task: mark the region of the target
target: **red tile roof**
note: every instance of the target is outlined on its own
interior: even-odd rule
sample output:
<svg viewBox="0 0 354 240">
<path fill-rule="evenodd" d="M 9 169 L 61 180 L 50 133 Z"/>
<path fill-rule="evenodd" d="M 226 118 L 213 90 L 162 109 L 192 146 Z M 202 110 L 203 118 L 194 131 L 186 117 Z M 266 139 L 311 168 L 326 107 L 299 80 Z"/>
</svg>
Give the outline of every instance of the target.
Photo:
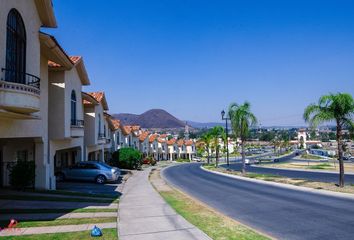
<svg viewBox="0 0 354 240">
<path fill-rule="evenodd" d="M 69 57 L 71 61 L 75 64 L 76 64 L 83 58 L 80 56 L 71 56 Z"/>
<path fill-rule="evenodd" d="M 120 127 L 122 131 L 123 134 L 125 135 L 129 135 L 131 132 L 131 127 L 129 126 L 125 126 L 121 125 Z"/>
<path fill-rule="evenodd" d="M 191 146 L 195 143 L 191 140 L 185 140 L 184 144 L 187 146 Z"/>
<path fill-rule="evenodd" d="M 184 145 L 184 141 L 185 140 L 181 139 L 177 141 L 178 146 L 182 147 L 180 146 Z"/>
<path fill-rule="evenodd" d="M 158 136 L 157 134 L 154 134 L 149 137 L 149 142 L 151 143 L 155 141 Z"/>
<path fill-rule="evenodd" d="M 149 132 L 147 131 L 143 131 L 145 132 L 142 132 L 139 138 L 140 142 L 144 142 L 147 137 L 149 136 Z"/>
<path fill-rule="evenodd" d="M 118 130 L 119 129 L 121 124 L 120 121 L 121 120 L 113 119 L 112 118 L 112 123 L 114 127 L 114 130 Z"/>
<path fill-rule="evenodd" d="M 100 103 L 101 103 L 104 109 L 104 110 L 108 110 L 108 105 L 105 97 L 105 93 L 101 91 L 97 91 L 99 92 L 90 92 L 86 93 L 88 94 L 94 98 Z"/>
<path fill-rule="evenodd" d="M 175 144 L 177 140 L 174 138 L 171 139 L 167 141 L 167 145 L 174 145 Z"/>
<path fill-rule="evenodd" d="M 158 140 L 159 143 L 165 143 L 167 141 L 163 139 L 164 138 L 159 137 Z"/>
</svg>

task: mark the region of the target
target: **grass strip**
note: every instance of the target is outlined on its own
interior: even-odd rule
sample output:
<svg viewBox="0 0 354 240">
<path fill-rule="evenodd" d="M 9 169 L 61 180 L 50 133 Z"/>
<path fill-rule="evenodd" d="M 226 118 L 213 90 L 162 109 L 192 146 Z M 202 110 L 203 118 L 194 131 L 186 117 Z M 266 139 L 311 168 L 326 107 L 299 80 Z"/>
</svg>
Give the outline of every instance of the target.
<svg viewBox="0 0 354 240">
<path fill-rule="evenodd" d="M 232 219 L 217 212 L 205 205 L 185 194 L 170 187 L 166 184 L 162 186 L 159 171 L 155 171 L 151 174 L 150 179 L 154 186 L 169 205 L 179 214 L 192 224 L 208 235 L 210 237 L 215 240 L 264 240 L 269 238 L 255 231 Z M 154 185 L 156 181 L 157 185 Z"/>
<path fill-rule="evenodd" d="M 354 185 L 350 184 L 345 185 L 343 188 L 339 187 L 335 183 L 323 182 L 313 181 L 305 179 L 295 178 L 291 178 L 278 175 L 264 174 L 251 173 L 247 173 L 243 175 L 240 171 L 228 170 L 224 168 L 217 168 L 214 166 L 208 165 L 204 165 L 203 168 L 213 171 L 244 177 L 274 182 L 287 184 L 304 187 L 321 190 L 324 190 L 336 192 L 347 193 L 354 194 Z"/>
<path fill-rule="evenodd" d="M 46 201 L 65 202 L 82 202 L 101 203 L 115 203 L 119 202 L 119 199 L 110 200 L 108 199 L 95 199 L 75 198 L 60 198 L 53 196 L 54 197 L 44 196 L 43 196 L 23 195 L 0 195 L 0 199 L 7 200 L 15 200 L 34 201 Z"/>
<path fill-rule="evenodd" d="M 9 239 L 14 240 L 49 240 L 47 239 L 56 240 L 74 240 L 78 239 L 83 240 L 88 240 L 97 239 L 90 236 L 90 231 L 83 231 L 79 232 L 62 233 L 44 234 L 32 235 L 14 236 L 9 238 Z M 107 240 L 116 240 L 118 239 L 117 230 L 115 229 L 102 229 L 103 235 L 100 239 Z"/>
<path fill-rule="evenodd" d="M 0 214 L 30 214 L 49 213 L 87 213 L 106 212 L 117 212 L 117 209 L 115 208 L 84 208 L 80 209 L 0 209 Z"/>
<path fill-rule="evenodd" d="M 107 223 L 114 222 L 118 221 L 116 217 L 110 217 L 106 218 L 85 218 L 75 219 L 77 218 L 69 219 L 59 219 L 47 221 L 19 221 L 18 225 L 16 227 L 20 228 L 37 227 L 57 226 L 66 225 L 71 225 L 88 224 Z M 7 226 L 9 223 L 9 221 L 0 221 L 0 226 Z"/>
</svg>

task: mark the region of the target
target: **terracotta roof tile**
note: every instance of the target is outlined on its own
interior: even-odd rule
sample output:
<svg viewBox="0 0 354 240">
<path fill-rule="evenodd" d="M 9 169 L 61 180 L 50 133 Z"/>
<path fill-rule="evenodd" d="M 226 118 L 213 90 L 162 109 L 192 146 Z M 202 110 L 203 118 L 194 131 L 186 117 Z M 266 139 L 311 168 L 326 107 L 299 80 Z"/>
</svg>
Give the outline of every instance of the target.
<svg viewBox="0 0 354 240">
<path fill-rule="evenodd" d="M 167 141 L 165 140 L 164 139 L 159 137 L 158 140 L 159 143 L 165 143 Z"/>
<path fill-rule="evenodd" d="M 175 144 L 177 140 L 174 138 L 171 139 L 167 141 L 167 145 L 174 145 Z"/>
<path fill-rule="evenodd" d="M 79 62 L 82 58 L 81 56 L 71 56 L 69 57 L 71 61 L 75 64 Z"/>
<path fill-rule="evenodd" d="M 195 143 L 191 140 L 187 140 L 183 143 L 187 146 L 191 146 Z"/>
<path fill-rule="evenodd" d="M 101 102 L 103 98 L 104 94 L 104 92 L 90 92 L 86 93 L 88 94 L 94 98 L 99 102 Z"/>
<path fill-rule="evenodd" d="M 180 146 L 180 147 L 184 145 L 184 141 L 185 140 L 181 139 L 177 141 L 178 146 Z"/>
<path fill-rule="evenodd" d="M 147 137 L 149 136 L 149 132 L 148 131 L 144 131 L 144 133 L 143 131 L 139 137 L 140 142 L 144 142 Z"/>
<path fill-rule="evenodd" d="M 149 142 L 151 143 L 155 141 L 158 136 L 157 134 L 154 134 L 149 137 Z"/>
<path fill-rule="evenodd" d="M 114 127 L 114 130 L 116 130 L 120 129 L 120 124 L 121 126 L 120 120 L 114 119 L 112 119 L 112 123 Z"/>
</svg>

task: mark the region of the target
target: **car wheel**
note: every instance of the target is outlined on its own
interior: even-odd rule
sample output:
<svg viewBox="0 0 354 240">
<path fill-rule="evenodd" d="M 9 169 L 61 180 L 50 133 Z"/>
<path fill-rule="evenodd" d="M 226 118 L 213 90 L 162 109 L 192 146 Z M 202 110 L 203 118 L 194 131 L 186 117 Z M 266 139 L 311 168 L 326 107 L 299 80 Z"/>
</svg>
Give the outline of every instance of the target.
<svg viewBox="0 0 354 240">
<path fill-rule="evenodd" d="M 100 175 L 96 177 L 96 183 L 99 184 L 104 184 L 106 181 L 106 177 L 102 175 Z"/>
<path fill-rule="evenodd" d="M 58 173 L 56 177 L 56 180 L 59 182 L 63 182 L 65 179 L 65 175 L 62 173 Z"/>
</svg>

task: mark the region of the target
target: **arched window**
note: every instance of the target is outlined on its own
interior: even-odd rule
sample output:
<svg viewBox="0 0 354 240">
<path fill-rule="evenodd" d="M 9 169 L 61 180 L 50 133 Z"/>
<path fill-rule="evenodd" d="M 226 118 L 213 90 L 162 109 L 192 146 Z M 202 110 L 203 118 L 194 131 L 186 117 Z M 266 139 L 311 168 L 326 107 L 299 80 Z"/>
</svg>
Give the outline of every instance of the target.
<svg viewBox="0 0 354 240">
<path fill-rule="evenodd" d="M 6 68 L 7 70 L 5 76 L 5 80 L 7 81 L 26 84 L 25 76 L 26 68 L 26 33 L 24 23 L 22 17 L 16 9 L 12 9 L 9 13 L 7 19 L 7 28 L 6 51 Z"/>
<path fill-rule="evenodd" d="M 74 90 L 72 90 L 71 95 L 71 125 L 77 125 L 77 103 L 76 94 Z"/>
<path fill-rule="evenodd" d="M 101 116 L 102 115 L 98 114 L 98 129 L 99 139 L 101 136 L 101 132 L 102 134 L 101 129 Z"/>
</svg>

